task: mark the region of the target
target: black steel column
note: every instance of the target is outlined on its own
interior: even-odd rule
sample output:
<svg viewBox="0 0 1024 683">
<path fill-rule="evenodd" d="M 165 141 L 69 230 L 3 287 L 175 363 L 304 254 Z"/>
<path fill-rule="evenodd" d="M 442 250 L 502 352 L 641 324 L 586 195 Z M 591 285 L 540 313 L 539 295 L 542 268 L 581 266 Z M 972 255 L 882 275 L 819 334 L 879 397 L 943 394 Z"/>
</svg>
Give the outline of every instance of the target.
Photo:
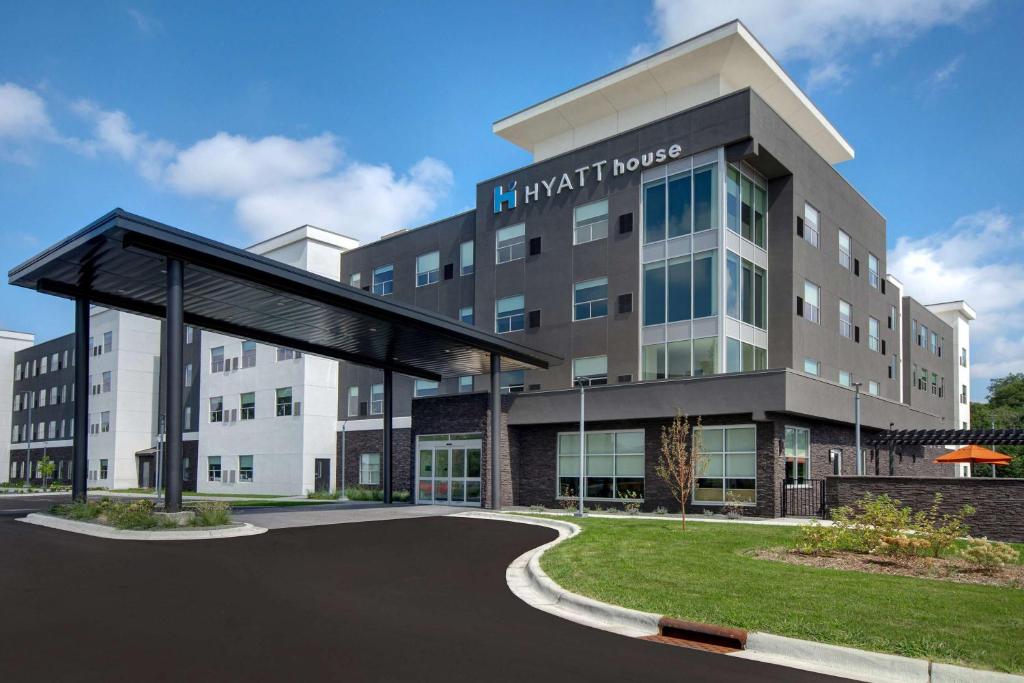
<svg viewBox="0 0 1024 683">
<path fill-rule="evenodd" d="M 89 365 L 90 353 L 89 342 L 90 302 L 82 297 L 75 300 L 75 339 L 74 354 L 75 362 L 73 399 L 75 402 L 74 415 L 72 475 L 72 495 L 74 500 L 85 501 L 87 493 L 87 471 L 89 388 Z"/>
<path fill-rule="evenodd" d="M 491 353 L 490 382 L 491 416 L 489 442 L 490 447 L 489 470 L 491 478 L 491 484 L 490 509 L 501 510 L 500 454 L 500 430 L 501 410 L 500 377 L 501 358 L 497 353 Z"/>
<path fill-rule="evenodd" d="M 383 437 L 382 460 L 382 474 L 383 502 L 389 505 L 392 501 L 392 456 L 393 390 L 393 372 L 389 369 L 385 369 L 383 383 Z"/>
<path fill-rule="evenodd" d="M 165 326 L 165 362 L 166 370 L 164 391 L 166 419 L 165 444 L 166 476 L 165 509 L 168 513 L 181 511 L 182 491 L 182 429 L 183 355 L 183 263 L 176 259 L 168 259 L 166 263 L 167 277 Z"/>
</svg>

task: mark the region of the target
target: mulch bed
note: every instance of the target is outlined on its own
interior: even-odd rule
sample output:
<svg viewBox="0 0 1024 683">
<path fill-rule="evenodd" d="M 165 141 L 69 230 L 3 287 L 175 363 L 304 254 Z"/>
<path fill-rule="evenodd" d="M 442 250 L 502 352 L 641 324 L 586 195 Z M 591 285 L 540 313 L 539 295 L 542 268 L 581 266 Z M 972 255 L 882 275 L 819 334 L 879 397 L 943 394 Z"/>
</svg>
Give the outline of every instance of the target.
<svg viewBox="0 0 1024 683">
<path fill-rule="evenodd" d="M 931 579 L 962 583 L 979 584 L 1024 589 L 1024 565 L 1011 565 L 989 572 L 981 571 L 961 558 L 948 558 L 881 556 L 843 551 L 838 551 L 828 555 L 809 555 L 786 549 L 774 548 L 757 550 L 752 555 L 757 558 L 814 567 Z"/>
</svg>

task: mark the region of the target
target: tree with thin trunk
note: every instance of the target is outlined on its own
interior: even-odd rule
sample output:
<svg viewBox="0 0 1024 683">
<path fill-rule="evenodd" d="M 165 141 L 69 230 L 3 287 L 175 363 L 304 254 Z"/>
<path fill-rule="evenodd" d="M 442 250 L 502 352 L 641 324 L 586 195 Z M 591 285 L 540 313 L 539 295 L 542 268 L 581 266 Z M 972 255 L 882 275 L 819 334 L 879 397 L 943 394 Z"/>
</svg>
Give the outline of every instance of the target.
<svg viewBox="0 0 1024 683">
<path fill-rule="evenodd" d="M 656 468 L 656 474 L 666 482 L 674 498 L 680 505 L 682 530 L 686 530 L 686 516 L 685 507 L 691 493 L 695 481 L 706 467 L 706 461 L 703 457 L 701 423 L 699 417 L 695 428 L 691 430 L 689 420 L 678 412 L 668 427 L 662 427 L 660 456 Z"/>
<path fill-rule="evenodd" d="M 48 490 L 48 486 L 55 469 L 55 463 L 49 459 L 48 455 L 44 455 L 39 463 L 39 471 L 42 478 L 42 486 L 44 490 Z"/>
</svg>

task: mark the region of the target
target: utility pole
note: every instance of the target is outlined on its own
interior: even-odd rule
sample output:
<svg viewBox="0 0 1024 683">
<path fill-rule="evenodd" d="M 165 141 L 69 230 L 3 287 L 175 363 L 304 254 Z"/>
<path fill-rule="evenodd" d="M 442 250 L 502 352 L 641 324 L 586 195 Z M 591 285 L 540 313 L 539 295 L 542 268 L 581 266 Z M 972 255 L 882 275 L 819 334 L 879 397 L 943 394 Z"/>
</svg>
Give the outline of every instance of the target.
<svg viewBox="0 0 1024 683">
<path fill-rule="evenodd" d="M 853 386 L 855 390 L 854 410 L 855 428 L 855 451 L 857 470 L 857 476 L 864 476 L 864 466 L 861 449 L 861 415 L 860 408 L 861 394 L 860 394 L 862 382 L 854 382 Z"/>
<path fill-rule="evenodd" d="M 25 470 L 23 480 L 23 486 L 30 486 L 31 464 L 31 451 L 35 429 L 35 425 L 32 418 L 32 410 L 36 397 L 36 393 L 34 389 L 30 394 L 30 400 L 28 410 L 28 437 L 27 442 Z"/>
<path fill-rule="evenodd" d="M 579 428 L 580 462 L 578 492 L 578 510 L 575 514 L 576 518 L 585 516 L 584 496 L 585 490 L 586 456 L 585 423 L 585 387 L 584 380 L 588 385 L 591 379 L 581 376 L 576 378 L 580 389 L 580 419 Z"/>
</svg>

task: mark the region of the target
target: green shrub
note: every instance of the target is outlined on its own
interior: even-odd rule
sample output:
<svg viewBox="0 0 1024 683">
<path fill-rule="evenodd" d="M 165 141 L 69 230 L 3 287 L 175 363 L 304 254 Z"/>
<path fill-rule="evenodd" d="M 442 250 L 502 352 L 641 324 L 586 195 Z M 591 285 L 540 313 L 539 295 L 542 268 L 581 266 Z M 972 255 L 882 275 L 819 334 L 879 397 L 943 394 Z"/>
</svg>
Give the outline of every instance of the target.
<svg viewBox="0 0 1024 683">
<path fill-rule="evenodd" d="M 625 500 L 623 507 L 626 513 L 633 515 L 639 514 L 641 508 L 641 504 L 639 494 L 635 491 L 629 490 L 619 495 Z"/>
<path fill-rule="evenodd" d="M 321 491 L 307 491 L 307 498 L 317 500 L 336 500 L 340 498 L 342 493 L 339 489 L 333 492 L 325 490 Z"/>
<path fill-rule="evenodd" d="M 962 557 L 983 571 L 991 572 L 1018 561 L 1020 553 L 1007 543 L 989 541 L 988 538 L 982 538 L 969 538 L 967 547 L 959 551 Z"/>
<path fill-rule="evenodd" d="M 345 495 L 349 500 L 356 501 L 381 501 L 383 498 L 383 491 L 376 488 L 350 487 L 345 490 Z"/>
<path fill-rule="evenodd" d="M 969 505 L 964 505 L 957 514 L 940 513 L 939 508 L 943 496 L 939 493 L 935 493 L 933 503 L 929 510 L 916 513 L 913 520 L 913 530 L 916 536 L 924 540 L 931 551 L 932 556 L 936 558 L 953 547 L 958 538 L 968 535 L 970 530 L 964 519 L 975 513 L 975 508 Z"/>
<path fill-rule="evenodd" d="M 230 525 L 232 521 L 229 504 L 225 502 L 215 501 L 202 501 L 196 503 L 193 507 L 194 514 L 193 525 L 203 527 Z"/>
<path fill-rule="evenodd" d="M 545 506 L 541 505 L 532 505 L 528 508 L 531 512 L 540 513 L 545 512 L 546 510 Z"/>
<path fill-rule="evenodd" d="M 578 510 L 579 500 L 573 496 L 572 490 L 568 486 L 564 486 L 562 492 L 563 497 L 559 502 L 560 506 L 567 512 L 573 512 Z"/>
<path fill-rule="evenodd" d="M 392 491 L 392 500 L 395 502 L 407 502 L 410 500 L 411 496 L 410 492 L 406 490 L 401 490 L 397 491 Z"/>
<path fill-rule="evenodd" d="M 667 508 L 663 506 L 658 506 L 655 510 L 655 514 L 662 515 L 666 515 L 668 512 Z"/>
<path fill-rule="evenodd" d="M 100 502 L 103 517 L 113 526 L 120 529 L 146 529 L 157 526 L 157 520 L 154 515 L 155 505 L 153 499 L 141 499 L 129 502 L 116 502 L 105 500 Z"/>
<path fill-rule="evenodd" d="M 94 502 L 71 502 L 73 503 L 55 505 L 51 507 L 50 512 L 54 515 L 74 520 L 86 521 L 95 519 L 100 515 L 101 511 L 98 503 Z"/>
</svg>

